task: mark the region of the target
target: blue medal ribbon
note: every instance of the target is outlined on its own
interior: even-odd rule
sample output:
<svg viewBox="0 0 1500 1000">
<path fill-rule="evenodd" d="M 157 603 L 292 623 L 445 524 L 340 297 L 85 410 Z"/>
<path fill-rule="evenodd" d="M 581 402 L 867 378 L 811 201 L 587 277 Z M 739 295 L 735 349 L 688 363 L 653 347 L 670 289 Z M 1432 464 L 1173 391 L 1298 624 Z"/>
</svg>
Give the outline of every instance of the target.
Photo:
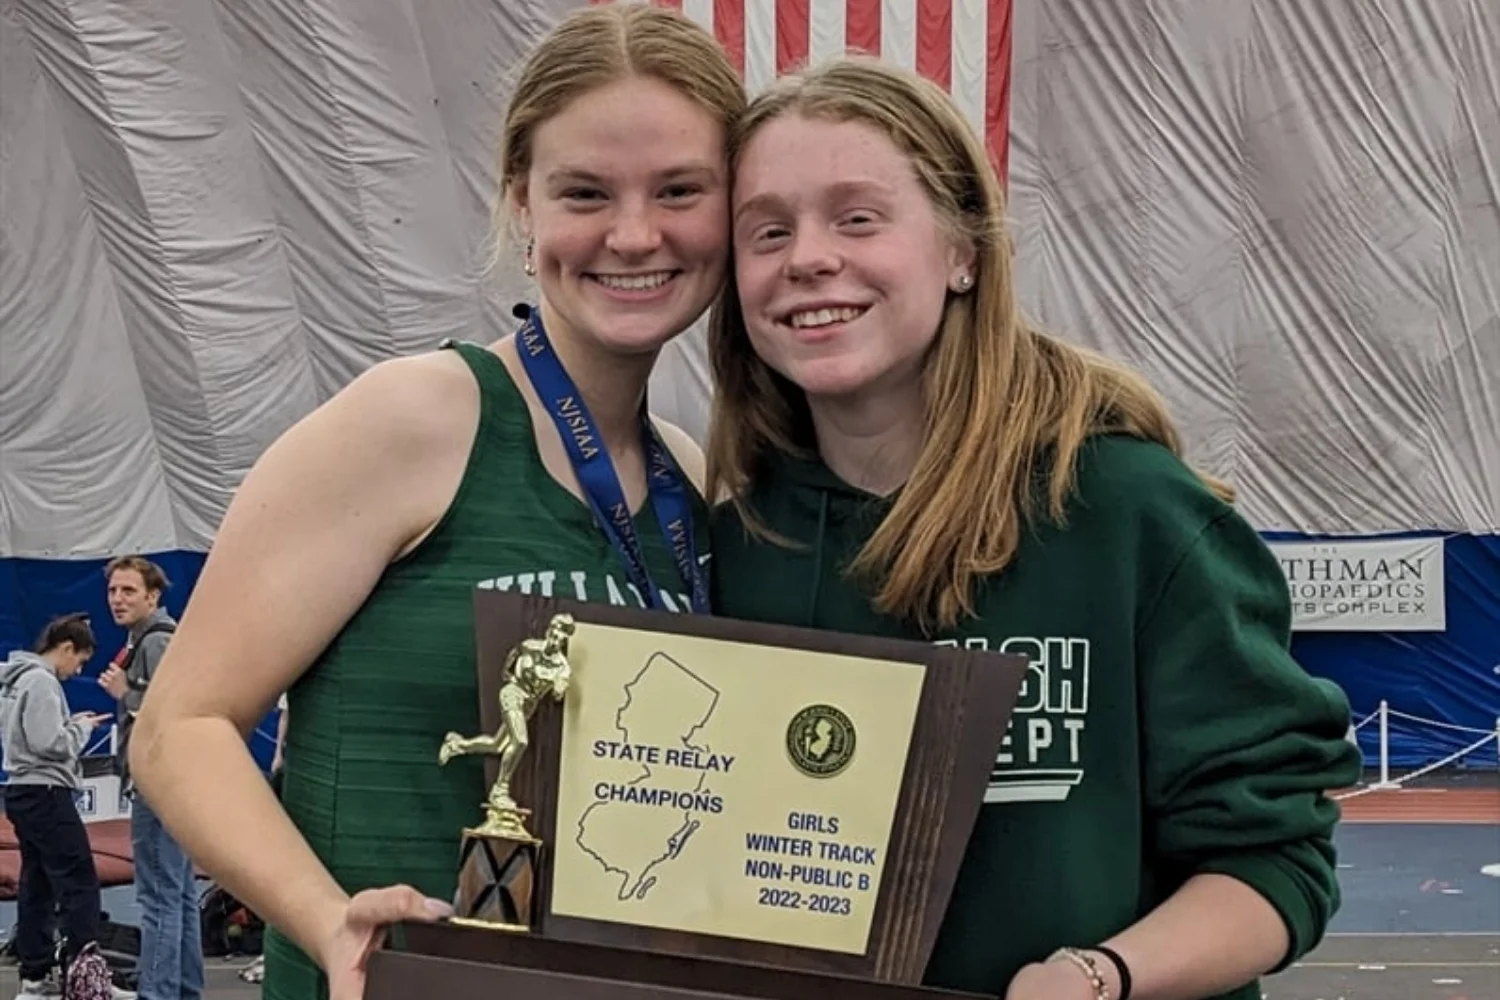
<svg viewBox="0 0 1500 1000">
<path fill-rule="evenodd" d="M 538 309 L 516 310 L 525 322 L 516 335 L 518 353 L 530 381 L 559 432 L 594 518 L 620 557 L 630 579 L 650 608 L 667 607 L 663 594 L 651 578 L 620 481 L 590 412 L 549 341 Z M 646 460 L 649 501 L 689 593 L 693 612 L 703 614 L 709 611 L 708 584 L 697 558 L 690 501 L 682 473 L 656 431 L 643 404 L 639 415 Z"/>
</svg>

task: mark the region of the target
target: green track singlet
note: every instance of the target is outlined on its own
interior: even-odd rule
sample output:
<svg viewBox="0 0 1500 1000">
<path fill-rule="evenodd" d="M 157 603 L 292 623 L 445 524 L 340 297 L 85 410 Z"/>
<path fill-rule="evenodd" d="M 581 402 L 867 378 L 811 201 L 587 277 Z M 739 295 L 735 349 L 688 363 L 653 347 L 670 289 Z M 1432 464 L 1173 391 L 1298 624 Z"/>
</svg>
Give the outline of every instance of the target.
<svg viewBox="0 0 1500 1000">
<path fill-rule="evenodd" d="M 481 396 L 479 429 L 462 480 L 447 514 L 416 550 L 389 568 L 360 609 L 288 695 L 290 718 L 282 792 L 284 807 L 318 856 L 346 892 L 407 882 L 435 899 L 453 898 L 460 830 L 476 822 L 485 793 L 481 758 L 459 758 L 440 768 L 436 755 L 445 732 L 478 733 L 479 717 L 472 602 L 476 586 L 640 606 L 616 553 L 584 504 L 548 475 L 539 455 L 526 402 L 500 359 L 482 346 L 457 344 L 478 382 Z M 328 995 L 326 978 L 290 941 L 273 930 L 266 935 L 266 1000 L 321 1000 Z M 675 596 L 676 610 L 690 609 L 687 588 L 648 504 L 634 518 L 651 576 Z M 706 508 L 689 483 L 698 553 L 707 553 Z"/>
</svg>

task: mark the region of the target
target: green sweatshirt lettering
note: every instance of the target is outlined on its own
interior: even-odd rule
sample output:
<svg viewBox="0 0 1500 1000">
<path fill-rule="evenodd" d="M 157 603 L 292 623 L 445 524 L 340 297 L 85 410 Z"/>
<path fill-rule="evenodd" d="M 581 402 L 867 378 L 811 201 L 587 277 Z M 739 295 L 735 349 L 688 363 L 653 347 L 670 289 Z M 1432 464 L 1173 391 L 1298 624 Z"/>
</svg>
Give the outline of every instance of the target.
<svg viewBox="0 0 1500 1000">
<path fill-rule="evenodd" d="M 1325 793 L 1358 780 L 1360 755 L 1346 739 L 1350 710 L 1341 690 L 1307 674 L 1289 655 L 1290 606 L 1284 579 L 1270 551 L 1248 524 L 1163 447 L 1126 437 L 1094 438 L 1082 452 L 1064 527 L 1041 523 L 1026 528 L 1016 560 L 976 591 L 976 615 L 943 635 L 924 637 L 913 625 L 873 611 L 868 589 L 845 571 L 889 504 L 846 485 L 819 463 L 788 459 L 771 469 L 748 498 L 758 520 L 797 545 L 789 549 L 747 534 L 730 506 L 719 507 L 714 522 L 715 608 L 723 616 L 857 633 L 920 639 L 1023 654 L 1030 664 L 926 978 L 931 985 L 1001 996 L 1017 970 L 1065 945 L 1097 944 L 1142 918 L 1196 873 L 1222 873 L 1260 892 L 1282 916 L 1292 942 L 1282 966 L 1308 952 L 1321 938 L 1339 902 L 1332 834 L 1339 808 Z M 1225 998 L 1259 998 L 1259 984 L 1248 983 Z"/>
</svg>

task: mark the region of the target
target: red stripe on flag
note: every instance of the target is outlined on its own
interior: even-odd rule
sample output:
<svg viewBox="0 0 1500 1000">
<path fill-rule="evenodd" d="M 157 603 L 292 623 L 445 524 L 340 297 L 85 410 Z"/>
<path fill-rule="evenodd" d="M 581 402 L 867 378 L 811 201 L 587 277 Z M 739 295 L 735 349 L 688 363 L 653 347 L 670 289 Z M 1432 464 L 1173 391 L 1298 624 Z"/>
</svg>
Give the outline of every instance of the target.
<svg viewBox="0 0 1500 1000">
<path fill-rule="evenodd" d="M 776 71 L 778 75 L 789 73 L 802 67 L 806 62 L 809 54 L 810 36 L 810 0 L 775 0 L 776 60 Z"/>
<path fill-rule="evenodd" d="M 846 0 L 846 13 L 845 28 L 846 50 L 879 57 L 881 49 L 881 7 L 880 0 Z"/>
<path fill-rule="evenodd" d="M 1010 107 L 1010 89 L 1012 46 L 1012 0 L 990 0 L 987 20 L 988 24 L 986 51 L 987 55 L 985 107 L 985 141 L 989 148 L 1002 184 L 1008 183 L 1008 142 Z"/>
<path fill-rule="evenodd" d="M 916 15 L 916 67 L 919 73 L 947 90 L 951 89 L 952 51 L 952 0 L 918 0 Z"/>
<path fill-rule="evenodd" d="M 714 0 L 713 16 L 714 22 L 714 33 L 725 49 L 737 71 L 743 74 L 745 67 L 745 37 L 744 4 L 755 0 Z"/>
</svg>

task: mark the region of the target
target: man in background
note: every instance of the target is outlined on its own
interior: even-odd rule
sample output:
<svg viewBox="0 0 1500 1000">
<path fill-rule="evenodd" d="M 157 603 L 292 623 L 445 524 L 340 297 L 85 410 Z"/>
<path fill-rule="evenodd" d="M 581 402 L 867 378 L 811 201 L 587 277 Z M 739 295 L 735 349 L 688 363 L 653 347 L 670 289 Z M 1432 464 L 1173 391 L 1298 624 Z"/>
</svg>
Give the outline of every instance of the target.
<svg viewBox="0 0 1500 1000">
<path fill-rule="evenodd" d="M 137 897 L 142 909 L 141 950 L 138 965 L 139 1000 L 202 1000 L 204 979 L 199 903 L 194 865 L 141 796 L 132 794 L 131 825 Z M 98 681 L 118 702 L 120 774 L 128 790 L 132 788 L 128 771 L 128 744 L 134 720 L 177 624 L 159 603 L 170 582 L 159 566 L 140 555 L 130 555 L 112 560 L 106 567 L 109 606 L 115 622 L 128 630 L 128 642 Z"/>
</svg>

